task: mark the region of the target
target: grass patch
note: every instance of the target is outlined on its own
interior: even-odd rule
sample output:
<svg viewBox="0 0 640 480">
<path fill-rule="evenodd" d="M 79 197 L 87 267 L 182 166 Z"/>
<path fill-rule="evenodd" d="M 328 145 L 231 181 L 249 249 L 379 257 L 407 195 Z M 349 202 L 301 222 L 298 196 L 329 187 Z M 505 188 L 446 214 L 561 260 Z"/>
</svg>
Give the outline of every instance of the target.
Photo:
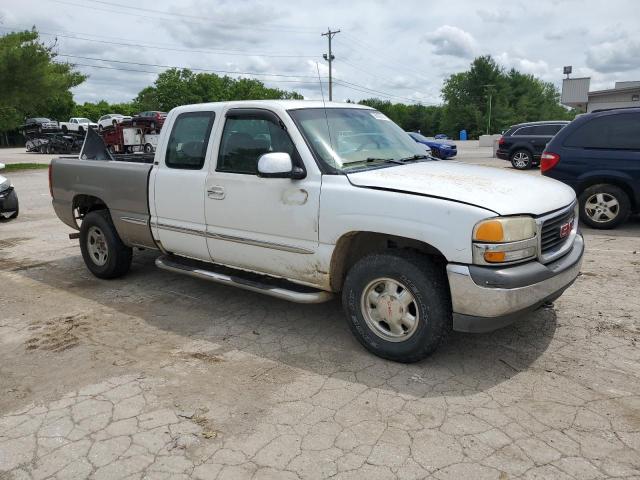
<svg viewBox="0 0 640 480">
<path fill-rule="evenodd" d="M 5 169 L 1 171 L 7 172 L 23 170 L 46 169 L 48 168 L 49 164 L 33 163 L 17 163 L 13 164 L 6 164 Z"/>
</svg>

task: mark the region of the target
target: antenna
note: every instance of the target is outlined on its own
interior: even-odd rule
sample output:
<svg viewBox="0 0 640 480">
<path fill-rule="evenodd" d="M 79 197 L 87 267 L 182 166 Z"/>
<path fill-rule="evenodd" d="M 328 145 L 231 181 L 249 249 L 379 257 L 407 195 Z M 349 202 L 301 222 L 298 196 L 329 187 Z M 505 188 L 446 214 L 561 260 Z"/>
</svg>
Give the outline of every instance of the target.
<svg viewBox="0 0 640 480">
<path fill-rule="evenodd" d="M 320 87 L 322 97 L 323 107 L 327 129 L 327 131 L 329 138 L 331 149 L 333 149 L 333 145 L 331 133 L 329 124 L 328 119 L 326 104 L 325 100 L 324 95 L 323 87 L 320 74 L 318 61 L 316 64 L 318 76 Z"/>
</svg>

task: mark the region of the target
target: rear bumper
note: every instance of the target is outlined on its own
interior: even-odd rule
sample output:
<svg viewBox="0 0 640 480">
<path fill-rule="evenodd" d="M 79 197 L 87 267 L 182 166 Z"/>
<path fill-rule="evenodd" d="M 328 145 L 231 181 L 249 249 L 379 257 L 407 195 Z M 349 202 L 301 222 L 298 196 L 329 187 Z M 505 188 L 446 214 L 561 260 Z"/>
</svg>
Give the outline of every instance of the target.
<svg viewBox="0 0 640 480">
<path fill-rule="evenodd" d="M 509 160 L 509 153 L 505 151 L 496 150 L 496 157 L 503 160 Z"/>
<path fill-rule="evenodd" d="M 535 262 L 497 269 L 485 267 L 450 264 L 446 267 L 450 286 L 454 318 L 453 326 L 454 330 L 465 332 L 488 332 L 507 325 L 519 319 L 526 313 L 539 307 L 545 303 L 556 299 L 576 280 L 580 270 L 584 249 L 584 242 L 582 236 L 578 234 L 571 251 L 557 261 L 545 265 Z"/>
</svg>

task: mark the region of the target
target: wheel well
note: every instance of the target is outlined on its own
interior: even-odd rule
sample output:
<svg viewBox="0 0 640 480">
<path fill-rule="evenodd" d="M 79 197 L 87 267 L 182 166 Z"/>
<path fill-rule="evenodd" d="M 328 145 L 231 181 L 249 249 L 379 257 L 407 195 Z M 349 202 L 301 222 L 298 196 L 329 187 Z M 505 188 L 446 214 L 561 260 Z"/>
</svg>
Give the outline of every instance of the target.
<svg viewBox="0 0 640 480">
<path fill-rule="evenodd" d="M 97 210 L 108 210 L 107 205 L 99 198 L 94 196 L 81 194 L 75 196 L 72 203 L 72 207 L 73 211 L 78 213 L 75 216 L 76 219 L 81 219 L 85 217 L 89 212 Z"/>
<path fill-rule="evenodd" d="M 346 275 L 350 268 L 360 259 L 372 253 L 397 249 L 412 250 L 431 257 L 444 269 L 447 262 L 443 254 L 436 248 L 424 242 L 388 234 L 373 232 L 351 232 L 342 236 L 337 243 L 332 256 L 330 269 L 331 273 L 331 286 L 333 291 L 340 291 Z"/>
<path fill-rule="evenodd" d="M 622 180 L 616 178 L 604 177 L 595 177 L 591 178 L 588 178 L 585 182 L 581 184 L 578 193 L 578 197 L 587 189 L 592 186 L 600 184 L 607 184 L 616 186 L 622 189 L 626 193 L 628 197 L 633 211 L 637 211 L 640 206 L 636 200 L 633 190 L 627 183 Z"/>
</svg>

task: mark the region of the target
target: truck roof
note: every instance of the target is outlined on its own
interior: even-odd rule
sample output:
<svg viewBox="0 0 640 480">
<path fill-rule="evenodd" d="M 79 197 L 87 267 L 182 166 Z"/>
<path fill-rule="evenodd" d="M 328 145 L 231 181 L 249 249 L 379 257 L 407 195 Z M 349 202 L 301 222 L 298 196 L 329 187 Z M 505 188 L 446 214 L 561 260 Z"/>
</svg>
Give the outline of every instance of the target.
<svg viewBox="0 0 640 480">
<path fill-rule="evenodd" d="M 247 100 L 243 101 L 238 101 L 216 102 L 179 106 L 173 110 L 182 111 L 205 110 L 214 107 L 218 108 L 227 106 L 231 107 L 246 108 L 263 108 L 267 107 L 282 110 L 289 110 L 311 108 L 347 108 L 370 109 L 372 108 L 364 105 L 342 102 L 324 102 L 316 100 Z"/>
</svg>

